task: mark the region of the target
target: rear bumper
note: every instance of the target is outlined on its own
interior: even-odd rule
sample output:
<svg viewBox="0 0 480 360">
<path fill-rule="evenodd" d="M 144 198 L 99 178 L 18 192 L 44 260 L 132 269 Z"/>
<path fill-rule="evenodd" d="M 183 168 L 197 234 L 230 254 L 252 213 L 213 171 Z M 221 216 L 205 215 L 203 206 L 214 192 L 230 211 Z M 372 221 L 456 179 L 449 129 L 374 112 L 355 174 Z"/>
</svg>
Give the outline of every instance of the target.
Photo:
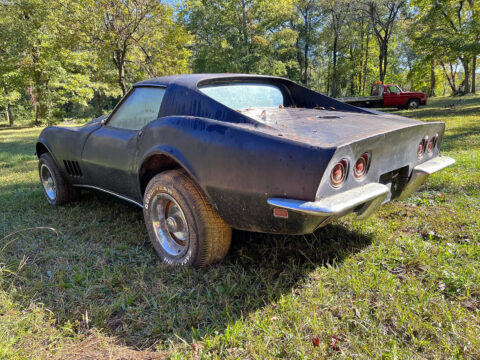
<svg viewBox="0 0 480 360">
<path fill-rule="evenodd" d="M 449 157 L 439 156 L 433 159 L 416 166 L 413 170 L 410 179 L 400 194 L 399 199 L 402 199 L 407 197 L 417 190 L 425 181 L 428 177 L 428 176 L 445 168 L 455 163 L 455 160 Z"/>
<path fill-rule="evenodd" d="M 332 220 L 352 212 L 356 212 L 359 219 L 364 219 L 373 214 L 384 201 L 391 190 L 385 185 L 378 183 L 371 183 L 366 185 L 315 201 L 309 202 L 294 199 L 278 198 L 269 198 L 267 203 L 272 206 L 285 209 L 306 215 L 327 218 Z M 417 190 L 428 177 L 428 176 L 452 164 L 456 161 L 452 158 L 440 156 L 414 167 L 410 179 L 400 194 L 399 198 L 405 198 Z M 323 221 L 319 224 L 322 226 L 329 222 Z"/>
<path fill-rule="evenodd" d="M 272 198 L 268 199 L 268 203 L 273 206 L 290 210 L 308 215 L 315 215 L 325 217 L 333 216 L 338 217 L 345 215 L 361 207 L 366 210 L 374 207 L 370 214 L 374 212 L 376 208 L 380 205 L 387 196 L 389 192 L 389 188 L 383 184 L 375 183 L 371 183 L 348 191 L 313 202 L 307 202 L 299 200 L 278 198 Z"/>
</svg>

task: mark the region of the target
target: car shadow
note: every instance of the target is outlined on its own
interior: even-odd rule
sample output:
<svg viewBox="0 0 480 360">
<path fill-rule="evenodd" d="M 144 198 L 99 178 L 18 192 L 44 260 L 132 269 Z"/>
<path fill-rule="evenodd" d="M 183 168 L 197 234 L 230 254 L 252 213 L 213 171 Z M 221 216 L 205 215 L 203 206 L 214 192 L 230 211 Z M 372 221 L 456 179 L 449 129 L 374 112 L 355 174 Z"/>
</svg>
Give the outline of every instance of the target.
<svg viewBox="0 0 480 360">
<path fill-rule="evenodd" d="M 160 262 L 148 240 L 141 210 L 137 207 L 89 192 L 83 192 L 80 201 L 62 208 L 53 208 L 43 202 L 36 204 L 30 209 L 25 209 L 18 203 L 15 211 L 28 218 L 29 210 L 39 218 L 43 226 L 55 228 L 55 232 L 41 231 L 22 233 L 0 254 L 3 262 L 13 268 L 23 264 L 13 282 L 20 291 L 17 299 L 21 306 L 28 307 L 31 301 L 43 303 L 53 314 L 60 326 L 67 323 L 80 333 L 95 327 L 120 340 L 124 344 L 140 349 L 152 348 L 182 339 L 189 342 L 223 331 L 236 321 L 276 301 L 304 283 L 312 281 L 310 274 L 315 268 L 331 264 L 341 265 L 346 258 L 368 246 L 372 240 L 370 236 L 340 224 L 333 224 L 304 236 L 275 235 L 234 231 L 231 249 L 227 257 L 219 263 L 204 269 L 180 268 L 168 267 Z"/>
</svg>

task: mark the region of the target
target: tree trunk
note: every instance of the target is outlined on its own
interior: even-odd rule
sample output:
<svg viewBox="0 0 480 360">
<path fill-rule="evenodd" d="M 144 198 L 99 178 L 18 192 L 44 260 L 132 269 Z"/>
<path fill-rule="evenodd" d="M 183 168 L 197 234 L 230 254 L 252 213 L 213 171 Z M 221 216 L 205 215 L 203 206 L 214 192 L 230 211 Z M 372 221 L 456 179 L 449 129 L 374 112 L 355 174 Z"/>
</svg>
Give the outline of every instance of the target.
<svg viewBox="0 0 480 360">
<path fill-rule="evenodd" d="M 364 75 L 363 77 L 362 92 L 362 96 L 365 96 L 365 91 L 367 76 L 368 64 L 369 56 L 369 44 L 370 32 L 367 25 L 366 49 L 365 53 L 364 72 L 363 70 Z"/>
<path fill-rule="evenodd" d="M 310 35 L 311 27 L 310 29 L 311 21 L 311 20 L 309 16 L 309 9 L 305 9 L 305 14 L 303 15 L 305 27 L 305 43 L 303 51 L 304 72 L 302 80 L 302 83 L 306 86 L 308 86 L 309 76 L 308 72 L 309 70 L 309 57 L 310 39 Z"/>
<path fill-rule="evenodd" d="M 7 101 L 7 102 L 5 105 L 5 119 L 7 123 L 9 123 L 10 126 L 13 126 L 14 122 L 11 110 L 11 105 L 9 101 Z M 5 85 L 3 84 L 2 86 L 3 92 L 6 96 L 8 95 L 7 90 Z"/>
<path fill-rule="evenodd" d="M 383 68 L 383 58 L 384 54 L 383 49 L 383 43 L 380 47 L 379 56 L 379 79 L 382 84 L 383 84 L 384 77 Z"/>
<path fill-rule="evenodd" d="M 308 74 L 308 66 L 309 68 L 308 57 L 309 49 L 308 42 L 306 42 L 304 49 L 304 61 L 305 67 L 304 82 L 305 86 L 308 86 L 308 79 L 309 81 Z"/>
<path fill-rule="evenodd" d="M 98 91 L 94 91 L 93 103 L 95 110 L 95 116 L 98 117 L 102 115 L 103 114 L 103 110 L 105 106 L 106 100 L 105 102 L 106 98 L 105 96 L 102 92 Z"/>
<path fill-rule="evenodd" d="M 432 97 L 436 96 L 435 91 L 436 84 L 435 69 L 435 61 L 433 57 L 430 62 L 431 73 L 430 76 L 430 89 L 429 96 Z"/>
<path fill-rule="evenodd" d="M 11 104 L 9 103 L 7 103 L 5 112 L 6 120 L 9 124 L 11 126 L 15 125 L 14 124 L 14 120 L 11 109 Z"/>
<path fill-rule="evenodd" d="M 119 65 L 120 65 L 118 69 L 119 79 L 118 79 L 120 87 L 122 91 L 122 95 L 125 95 L 127 91 L 126 87 L 125 74 L 125 65 L 122 61 Z"/>
<path fill-rule="evenodd" d="M 475 94 L 476 92 L 476 75 L 477 59 L 477 55 L 474 55 L 473 60 L 472 68 L 471 89 L 471 93 Z"/>
<path fill-rule="evenodd" d="M 39 112 L 38 107 L 36 104 L 34 107 L 35 117 L 34 124 L 35 126 L 39 126 L 40 125 L 39 120 Z"/>
<path fill-rule="evenodd" d="M 330 78 L 330 71 L 331 65 L 330 56 L 328 56 L 327 73 L 327 81 L 326 94 L 328 95 L 332 94 L 330 92 L 330 83 L 331 85 Z"/>
<path fill-rule="evenodd" d="M 250 67 L 251 60 L 249 59 L 250 49 L 249 45 L 248 22 L 248 17 L 249 5 L 247 0 L 241 0 L 242 12 L 242 21 L 241 28 L 243 44 L 244 49 L 243 50 L 243 54 L 245 58 L 243 64 L 244 72 L 249 73 L 251 65 Z"/>
<path fill-rule="evenodd" d="M 387 64 L 388 46 L 387 42 L 388 41 L 382 40 L 380 48 L 379 59 L 379 72 L 380 80 L 383 85 L 385 77 L 386 76 Z"/>
<path fill-rule="evenodd" d="M 470 92 L 470 73 L 469 68 L 470 70 L 469 64 L 469 60 L 471 59 L 468 59 L 464 57 L 464 58 L 461 59 L 461 64 L 462 62 L 464 73 L 464 78 L 462 82 L 462 89 L 461 93 L 464 94 L 466 94 Z"/>
<path fill-rule="evenodd" d="M 355 91 L 355 72 L 353 71 L 350 75 L 350 86 L 349 93 L 352 97 L 354 95 Z M 352 43 L 349 50 L 350 56 L 350 58 L 353 65 L 354 62 L 353 47 Z M 356 66 L 355 67 L 356 69 Z"/>
<path fill-rule="evenodd" d="M 450 71 L 448 71 L 443 61 L 440 61 L 442 68 L 447 79 L 449 85 L 451 89 L 453 94 L 457 93 L 456 82 L 455 84 L 456 70 L 454 73 L 451 62 L 449 65 L 450 69 Z M 444 96 L 445 94 L 445 88 L 444 90 Z"/>
<path fill-rule="evenodd" d="M 333 51 L 332 58 L 332 86 L 332 91 L 331 96 L 336 98 L 337 94 L 337 53 L 338 41 L 338 37 L 336 34 L 334 37 Z"/>
<path fill-rule="evenodd" d="M 125 95 L 127 91 L 126 85 L 125 74 L 125 61 L 126 47 L 122 48 L 124 49 L 118 49 L 114 50 L 112 59 L 117 69 L 118 73 L 118 83 L 121 89 L 122 93 L 122 95 Z"/>
</svg>

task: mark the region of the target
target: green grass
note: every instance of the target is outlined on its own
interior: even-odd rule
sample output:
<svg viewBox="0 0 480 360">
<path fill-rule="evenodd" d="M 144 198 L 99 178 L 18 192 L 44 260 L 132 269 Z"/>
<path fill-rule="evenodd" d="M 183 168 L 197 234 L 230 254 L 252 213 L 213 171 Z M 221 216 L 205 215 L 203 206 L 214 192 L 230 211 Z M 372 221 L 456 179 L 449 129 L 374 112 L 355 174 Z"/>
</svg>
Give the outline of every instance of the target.
<svg viewBox="0 0 480 360">
<path fill-rule="evenodd" d="M 456 165 L 431 177 L 424 188 L 406 200 L 385 205 L 376 215 L 364 222 L 356 222 L 353 215 L 307 236 L 292 237 L 235 232 L 231 252 L 222 263 L 203 270 L 168 268 L 158 261 L 148 240 L 141 212 L 138 208 L 86 191 L 79 201 L 64 207 L 54 208 L 47 205 L 40 188 L 33 150 L 38 128 L 0 129 L 0 318 L 0 358 L 80 358 L 89 354 L 94 358 L 161 358 L 323 358 L 362 358 L 409 359 L 440 358 L 479 359 L 480 353 L 480 97 L 469 97 L 462 106 L 444 107 L 459 100 L 450 98 L 431 99 L 429 105 L 414 111 L 396 112 L 428 121 L 446 121 L 447 128 L 442 154 L 456 158 Z"/>
</svg>

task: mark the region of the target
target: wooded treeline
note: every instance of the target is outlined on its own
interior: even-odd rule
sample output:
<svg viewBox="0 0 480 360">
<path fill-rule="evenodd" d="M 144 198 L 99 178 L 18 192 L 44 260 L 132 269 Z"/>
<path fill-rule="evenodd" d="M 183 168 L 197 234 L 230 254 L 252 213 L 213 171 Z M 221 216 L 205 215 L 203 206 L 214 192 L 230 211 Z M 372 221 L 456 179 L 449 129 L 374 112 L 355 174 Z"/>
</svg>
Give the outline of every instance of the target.
<svg viewBox="0 0 480 360">
<path fill-rule="evenodd" d="M 0 5 L 0 109 L 9 124 L 26 119 L 37 124 L 43 121 L 53 122 L 66 117 L 87 117 L 101 114 L 111 108 L 133 82 L 150 77 L 189 72 L 234 72 L 267 74 L 284 76 L 332 96 L 368 94 L 371 82 L 378 80 L 397 83 L 406 88 L 425 91 L 430 95 L 451 93 L 457 95 L 475 92 L 477 61 L 480 51 L 480 0 L 384 0 L 351 2 L 344 0 L 181 0 L 175 3 L 156 0 L 1 0 Z"/>
</svg>

